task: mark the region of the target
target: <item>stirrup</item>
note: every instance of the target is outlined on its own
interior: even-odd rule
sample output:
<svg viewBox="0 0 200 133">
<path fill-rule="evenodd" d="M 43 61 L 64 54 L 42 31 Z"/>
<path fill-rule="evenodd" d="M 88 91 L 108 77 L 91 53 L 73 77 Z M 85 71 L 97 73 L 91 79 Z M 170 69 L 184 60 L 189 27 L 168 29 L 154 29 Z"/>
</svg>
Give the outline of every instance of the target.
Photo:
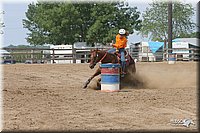
<svg viewBox="0 0 200 133">
<path fill-rule="evenodd" d="M 126 75 L 128 73 L 124 72 L 121 72 L 121 74 Z"/>
</svg>

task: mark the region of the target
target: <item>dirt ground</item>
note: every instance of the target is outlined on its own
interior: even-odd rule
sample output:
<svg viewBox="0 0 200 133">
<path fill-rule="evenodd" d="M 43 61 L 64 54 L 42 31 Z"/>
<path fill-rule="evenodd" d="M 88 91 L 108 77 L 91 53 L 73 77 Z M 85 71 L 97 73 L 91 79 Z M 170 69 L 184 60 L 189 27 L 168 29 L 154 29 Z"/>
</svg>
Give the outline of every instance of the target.
<svg viewBox="0 0 200 133">
<path fill-rule="evenodd" d="M 3 131 L 17 131 L 21 130 L 26 131 L 33 131 L 37 130 L 44 131 L 92 131 L 107 130 L 112 131 L 119 130 L 128 131 L 143 130 L 147 131 L 162 130 L 169 130 L 174 131 L 181 130 L 197 131 L 198 127 L 197 88 L 198 88 L 197 79 L 197 69 L 198 67 L 196 62 L 178 62 L 172 65 L 165 63 L 157 63 L 137 62 L 136 67 L 137 71 L 135 77 L 143 85 L 135 86 L 123 87 L 120 92 L 103 92 L 99 90 L 94 90 L 96 78 L 91 83 L 86 90 L 82 89 L 84 82 L 96 71 L 90 69 L 87 64 L 23 64 L 1 65 L 3 73 L 2 75 L 3 107 Z M 181 124 L 174 124 L 175 120 L 180 121 L 187 118 L 195 122 L 188 127 L 186 127 Z"/>
</svg>

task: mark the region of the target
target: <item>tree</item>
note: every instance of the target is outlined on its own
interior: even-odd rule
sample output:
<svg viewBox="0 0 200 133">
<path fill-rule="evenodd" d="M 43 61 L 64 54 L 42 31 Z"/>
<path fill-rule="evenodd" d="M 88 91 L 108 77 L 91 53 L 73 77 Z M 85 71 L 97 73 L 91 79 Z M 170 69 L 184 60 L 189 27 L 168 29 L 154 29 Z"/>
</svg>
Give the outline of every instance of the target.
<svg viewBox="0 0 200 133">
<path fill-rule="evenodd" d="M 37 4 L 33 4 L 33 3 L 29 5 L 26 14 L 27 19 L 23 20 L 24 27 L 28 29 L 31 33 L 28 33 L 27 41 L 32 44 L 37 45 L 41 45 L 47 43 L 60 45 L 58 44 L 72 44 L 77 41 L 85 41 L 89 43 L 101 42 L 105 44 L 111 41 L 114 36 L 116 35 L 119 28 L 124 28 L 132 32 L 135 29 L 139 30 L 139 24 L 142 22 L 139 19 L 139 13 L 136 8 L 127 7 L 123 9 L 123 6 L 119 6 L 119 2 L 99 3 L 94 3 L 96 2 L 91 3 L 87 2 L 88 3 L 81 3 L 75 2 L 71 3 L 69 2 L 58 2 L 54 3 L 42 2 L 38 2 Z"/>
<path fill-rule="evenodd" d="M 168 8 L 168 4 L 167 2 L 153 1 L 153 3 L 148 5 L 152 6 L 150 7 L 152 8 L 147 8 L 145 12 L 142 17 L 143 17 L 142 26 L 140 33 L 148 35 L 150 35 L 150 38 L 155 41 L 160 41 L 167 40 L 168 18 Z M 179 37 L 180 37 L 183 35 L 189 34 L 193 32 L 195 25 L 195 23 L 193 23 L 191 18 L 194 14 L 194 10 L 191 4 L 184 4 L 180 2 L 177 1 L 172 4 L 173 5 L 172 14 L 172 39 Z"/>
<path fill-rule="evenodd" d="M 198 34 L 198 32 L 190 32 L 192 33 L 184 34 L 185 33 L 180 34 L 180 36 L 178 37 L 183 38 L 197 38 Z"/>
<path fill-rule="evenodd" d="M 102 3 L 93 7 L 93 11 L 91 15 L 91 17 L 95 19 L 94 23 L 89 29 L 87 33 L 87 38 L 90 42 L 91 39 L 95 39 L 91 41 L 104 43 L 109 42 L 114 39 L 120 28 L 123 28 L 130 32 L 132 34 L 134 31 L 134 29 L 139 31 L 140 27 L 141 20 L 139 20 L 139 16 L 140 12 L 138 12 L 136 7 L 132 7 L 121 5 L 121 3 L 114 4 L 112 3 L 108 4 Z"/>
<path fill-rule="evenodd" d="M 23 20 L 25 29 L 27 27 L 29 31 L 27 41 L 32 44 L 41 45 L 47 43 L 55 44 L 70 43 L 72 44 L 74 42 L 75 38 L 76 31 L 78 31 L 77 23 L 80 23 L 80 19 L 78 19 L 78 13 L 75 9 L 73 5 L 69 3 L 54 3 L 40 2 L 35 5 L 36 4 L 30 4 L 26 13 L 28 20 Z"/>
</svg>

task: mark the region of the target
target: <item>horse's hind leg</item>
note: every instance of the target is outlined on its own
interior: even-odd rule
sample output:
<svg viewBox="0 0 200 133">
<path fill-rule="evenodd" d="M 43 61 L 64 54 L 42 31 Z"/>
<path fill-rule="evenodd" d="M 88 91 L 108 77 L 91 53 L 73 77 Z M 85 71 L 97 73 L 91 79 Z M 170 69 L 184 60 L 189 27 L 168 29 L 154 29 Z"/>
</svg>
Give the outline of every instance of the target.
<svg viewBox="0 0 200 133">
<path fill-rule="evenodd" d="M 136 73 L 136 69 L 135 64 L 131 64 L 128 69 L 129 73 L 134 74 Z"/>
<path fill-rule="evenodd" d="M 92 75 L 85 83 L 83 89 L 87 88 L 88 85 L 92 79 L 102 73 L 101 72 L 100 68 L 99 67 L 96 72 L 94 72 L 96 73 Z"/>
</svg>

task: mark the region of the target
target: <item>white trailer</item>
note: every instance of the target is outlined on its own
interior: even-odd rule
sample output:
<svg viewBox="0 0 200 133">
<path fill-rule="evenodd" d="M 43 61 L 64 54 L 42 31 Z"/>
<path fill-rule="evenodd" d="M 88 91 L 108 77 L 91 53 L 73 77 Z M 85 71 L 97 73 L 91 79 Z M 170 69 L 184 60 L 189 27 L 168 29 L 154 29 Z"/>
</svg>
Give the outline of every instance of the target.
<svg viewBox="0 0 200 133">
<path fill-rule="evenodd" d="M 177 55 L 181 55 L 184 61 L 185 60 L 189 60 L 189 55 L 190 51 L 186 49 L 189 49 L 189 43 L 187 42 L 172 42 L 172 48 L 185 48 L 183 49 L 177 49 L 176 51 L 176 49 L 171 52 L 174 53 Z"/>
<path fill-rule="evenodd" d="M 139 47 L 142 49 L 140 49 L 141 51 L 139 53 L 139 60 L 142 61 L 148 61 L 146 60 L 151 61 L 156 61 L 156 57 L 154 55 L 151 51 L 149 47 L 149 43 L 147 42 L 141 42 Z"/>
</svg>

